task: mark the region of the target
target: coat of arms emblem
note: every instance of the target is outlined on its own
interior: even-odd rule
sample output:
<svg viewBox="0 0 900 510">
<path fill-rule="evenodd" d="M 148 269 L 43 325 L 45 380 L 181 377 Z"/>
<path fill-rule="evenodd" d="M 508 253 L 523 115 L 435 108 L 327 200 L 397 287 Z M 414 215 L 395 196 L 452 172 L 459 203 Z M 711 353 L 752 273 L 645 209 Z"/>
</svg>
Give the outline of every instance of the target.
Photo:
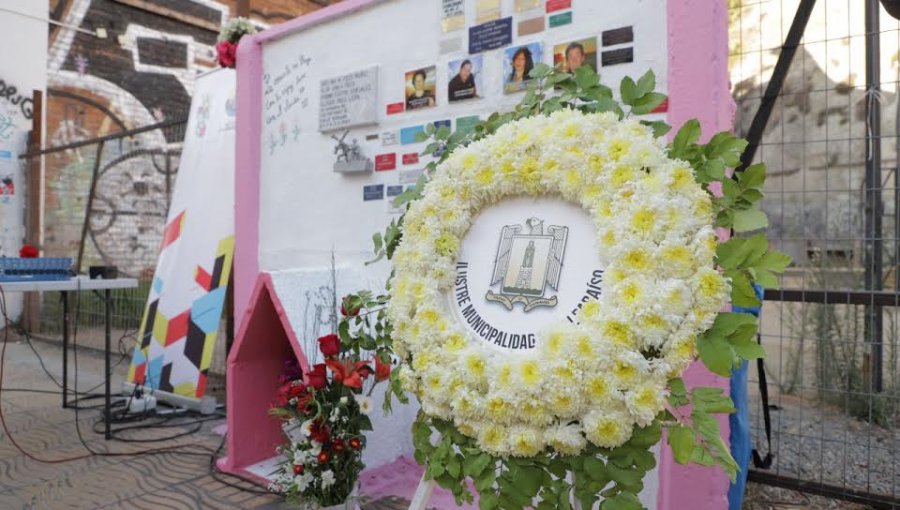
<svg viewBox="0 0 900 510">
<path fill-rule="evenodd" d="M 512 310 L 515 303 L 524 303 L 524 313 L 541 306 L 553 307 L 557 305 L 557 299 L 555 295 L 547 297 L 547 286 L 557 292 L 559 283 L 568 232 L 568 226 L 549 226 L 544 233 L 543 220 L 533 217 L 525 221 L 525 228 L 521 225 L 507 225 L 502 228 L 490 287 L 499 287 L 499 291 L 489 290 L 485 296 L 487 300 L 503 304 L 508 310 Z"/>
</svg>

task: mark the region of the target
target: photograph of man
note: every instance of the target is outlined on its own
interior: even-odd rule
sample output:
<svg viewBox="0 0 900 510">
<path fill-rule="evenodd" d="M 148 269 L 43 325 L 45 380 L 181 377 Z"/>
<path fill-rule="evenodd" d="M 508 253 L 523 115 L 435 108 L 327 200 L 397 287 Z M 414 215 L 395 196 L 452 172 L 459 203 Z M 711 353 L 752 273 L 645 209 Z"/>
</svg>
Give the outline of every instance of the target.
<svg viewBox="0 0 900 510">
<path fill-rule="evenodd" d="M 530 73 L 533 68 L 535 63 L 542 61 L 543 50 L 542 43 L 536 42 L 523 46 L 507 48 L 504 55 L 504 93 L 509 94 L 524 91 L 531 80 Z"/>
<path fill-rule="evenodd" d="M 432 107 L 436 106 L 435 92 L 436 66 L 429 67 L 407 72 L 405 77 L 406 101 L 406 110 L 413 110 Z"/>
<path fill-rule="evenodd" d="M 597 42 L 596 38 L 589 38 L 560 44 L 554 46 L 554 64 L 557 69 L 563 72 L 574 73 L 582 66 L 587 66 L 596 72 L 597 66 Z"/>
<path fill-rule="evenodd" d="M 451 78 L 448 85 L 448 98 L 450 102 L 455 102 L 480 98 L 479 91 L 481 87 L 482 55 L 477 55 L 466 59 L 453 61 L 449 62 L 448 69 L 448 74 Z"/>
</svg>

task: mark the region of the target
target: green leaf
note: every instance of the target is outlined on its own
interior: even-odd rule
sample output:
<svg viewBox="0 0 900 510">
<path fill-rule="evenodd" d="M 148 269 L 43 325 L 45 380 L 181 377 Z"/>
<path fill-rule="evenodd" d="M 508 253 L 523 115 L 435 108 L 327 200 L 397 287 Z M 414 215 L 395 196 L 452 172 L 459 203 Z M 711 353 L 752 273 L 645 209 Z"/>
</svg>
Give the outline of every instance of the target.
<svg viewBox="0 0 900 510">
<path fill-rule="evenodd" d="M 691 119 L 684 124 L 679 130 L 672 143 L 672 147 L 673 157 L 680 158 L 684 156 L 685 152 L 689 145 L 696 143 L 701 133 L 701 129 L 699 121 L 696 119 Z"/>
<path fill-rule="evenodd" d="M 648 126 L 652 129 L 654 138 L 659 138 L 663 136 L 668 133 L 671 129 L 670 125 L 663 121 L 651 121 L 641 120 L 641 124 Z"/>
<path fill-rule="evenodd" d="M 688 404 L 687 391 L 684 382 L 681 378 L 675 378 L 668 381 L 669 397 L 668 399 L 671 405 L 675 407 L 680 407 Z"/>
<path fill-rule="evenodd" d="M 611 479 L 625 488 L 636 488 L 642 485 L 643 474 L 633 469 L 621 468 L 612 463 L 607 465 L 607 469 Z"/>
<path fill-rule="evenodd" d="M 446 468 L 447 472 L 455 479 L 459 478 L 462 471 L 462 464 L 458 455 L 454 455 L 447 461 Z"/>
<path fill-rule="evenodd" d="M 694 431 L 691 429 L 682 425 L 676 425 L 668 427 L 668 443 L 672 450 L 674 458 L 678 464 L 687 464 L 690 460 L 695 446 Z"/>
<path fill-rule="evenodd" d="M 521 466 L 516 474 L 516 482 L 526 496 L 536 496 L 543 485 L 544 477 L 544 471 L 539 468 L 531 466 Z"/>
<path fill-rule="evenodd" d="M 774 252 L 770 251 L 766 253 L 756 262 L 755 267 L 759 268 L 763 268 L 776 273 L 781 273 L 789 266 L 793 259 L 789 255 L 779 252 Z"/>
<path fill-rule="evenodd" d="M 766 176 L 766 166 L 762 163 L 758 163 L 748 167 L 742 171 L 737 173 L 738 180 L 742 188 L 750 190 L 761 190 L 765 182 Z"/>
<path fill-rule="evenodd" d="M 480 510 L 496 510 L 499 506 L 499 499 L 495 493 L 491 492 L 479 492 L 479 506 Z"/>
<path fill-rule="evenodd" d="M 637 86 L 631 77 L 626 76 L 620 83 L 620 96 L 623 103 L 630 106 L 634 103 L 635 99 L 639 96 Z"/>
<path fill-rule="evenodd" d="M 467 456 L 464 462 L 463 468 L 466 475 L 473 478 L 478 477 L 491 462 L 493 457 L 486 453 L 479 453 L 481 454 Z"/>
<path fill-rule="evenodd" d="M 730 397 L 724 394 L 722 388 L 706 387 L 697 387 L 692 390 L 693 403 L 695 408 L 709 413 L 732 413 L 736 410 Z"/>
<path fill-rule="evenodd" d="M 667 96 L 661 93 L 650 92 L 635 100 L 631 112 L 637 115 L 641 115 L 650 113 L 666 100 Z"/>
<path fill-rule="evenodd" d="M 601 510 L 643 510 L 643 506 L 638 498 L 634 493 L 628 492 L 622 492 L 615 496 L 615 497 L 604 500 L 600 507 Z"/>
<path fill-rule="evenodd" d="M 648 70 L 637 82 L 637 96 L 639 97 L 644 96 L 653 92 L 656 86 L 655 75 L 652 70 Z"/>
<path fill-rule="evenodd" d="M 697 342 L 698 353 L 701 360 L 708 369 L 714 373 L 726 377 L 730 376 L 735 362 L 735 353 L 725 338 L 715 335 L 705 334 L 698 337 Z"/>
<path fill-rule="evenodd" d="M 736 232 L 744 232 L 751 231 L 767 227 L 768 223 L 767 217 L 763 211 L 756 209 L 734 210 L 734 223 L 733 227 Z"/>
</svg>

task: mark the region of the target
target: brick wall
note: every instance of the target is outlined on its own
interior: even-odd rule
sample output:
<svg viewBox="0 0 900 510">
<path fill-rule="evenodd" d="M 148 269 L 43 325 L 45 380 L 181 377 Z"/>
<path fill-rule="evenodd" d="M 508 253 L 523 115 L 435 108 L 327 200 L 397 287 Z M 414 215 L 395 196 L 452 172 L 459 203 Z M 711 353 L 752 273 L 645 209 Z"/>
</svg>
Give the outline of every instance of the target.
<svg viewBox="0 0 900 510">
<path fill-rule="evenodd" d="M 196 75 L 215 67 L 215 45 L 218 29 L 236 9 L 236 0 L 49 0 L 50 18 L 94 33 L 98 28 L 106 32 L 106 38 L 51 25 L 49 47 L 46 145 L 57 146 L 187 116 Z M 168 202 L 166 170 L 176 171 L 183 127 L 151 132 L 105 145 L 99 166 L 100 174 L 85 249 L 86 263 L 111 263 L 132 276 L 147 276 L 154 268 Z M 45 170 L 44 251 L 49 255 L 74 256 L 78 253 L 92 172 L 96 161 L 97 147 L 93 145 L 48 156 Z M 323 6 L 328 0 L 251 0 L 251 18 L 262 26 L 279 23 Z"/>
</svg>

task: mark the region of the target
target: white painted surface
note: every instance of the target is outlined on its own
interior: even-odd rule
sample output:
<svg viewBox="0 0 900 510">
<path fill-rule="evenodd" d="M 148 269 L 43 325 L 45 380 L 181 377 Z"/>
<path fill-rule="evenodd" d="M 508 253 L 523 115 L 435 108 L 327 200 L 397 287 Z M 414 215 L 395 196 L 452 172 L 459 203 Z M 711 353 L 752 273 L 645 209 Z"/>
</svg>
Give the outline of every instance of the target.
<svg viewBox="0 0 900 510">
<path fill-rule="evenodd" d="M 48 17 L 48 2 L 44 0 L 3 0 L 0 4 L 0 32 L 4 49 L 0 54 L 0 78 L 7 87 L 15 87 L 18 95 L 31 99 L 33 90 L 46 91 L 48 28 L 47 23 L 40 20 Z M 23 168 L 17 156 L 26 150 L 26 136 L 32 125 L 32 120 L 26 117 L 20 105 L 13 105 L 6 99 L 0 99 L 0 179 L 11 178 L 15 186 L 15 195 L 0 197 L 0 256 L 17 256 L 24 236 L 25 181 Z M 21 296 L 16 296 L 8 302 L 10 319 L 17 320 L 22 310 Z"/>
<path fill-rule="evenodd" d="M 246 471 L 261 478 L 271 481 L 275 479 L 278 472 L 280 472 L 280 466 L 287 458 L 283 455 L 279 454 L 279 455 L 269 458 L 254 464 L 247 467 Z"/>
<path fill-rule="evenodd" d="M 363 266 L 372 256 L 372 233 L 379 232 L 398 214 L 386 199 L 363 201 L 364 185 L 401 185 L 404 172 L 423 168 L 430 158 L 422 155 L 418 164 L 403 165 L 402 155 L 423 152 L 424 144 L 383 144 L 383 139 L 398 137 L 400 129 L 442 120 L 450 120 L 475 115 L 485 118 L 492 112 L 509 109 L 522 99 L 522 94 L 503 94 L 503 47 L 484 53 L 481 99 L 450 104 L 447 98 L 448 63 L 468 56 L 468 29 L 442 33 L 440 21 L 441 0 L 386 0 L 358 12 L 306 29 L 263 46 L 264 89 L 261 142 L 259 270 L 274 272 L 304 268 L 324 274 L 335 260 L 338 267 L 356 267 L 364 274 L 386 274 L 385 265 Z M 513 0 L 501 0 L 502 17 L 513 16 L 512 46 L 544 42 L 543 63 L 552 64 L 553 46 L 590 37 L 598 37 L 598 61 L 602 31 L 633 25 L 634 62 L 599 69 L 604 82 L 616 88 L 623 75 L 639 76 L 652 67 L 657 77 L 658 89 L 665 91 L 667 74 L 666 2 L 662 0 L 573 0 L 573 23 L 522 37 L 517 36 L 517 23 L 541 15 L 541 10 L 515 13 Z M 373 160 L 380 154 L 396 153 L 397 169 L 363 175 L 341 175 L 333 172 L 335 141 L 318 131 L 319 89 L 321 80 L 368 68 L 378 65 L 378 125 L 350 130 L 348 140 L 358 139 L 364 155 Z M 386 105 L 405 101 L 404 73 L 435 65 L 437 106 L 388 116 Z M 389 423 L 373 416 L 377 437 L 367 450 L 385 461 L 409 450 L 409 425 L 415 414 L 405 410 L 392 416 Z M 314 279 L 301 284 L 300 276 L 274 277 L 289 316 L 302 304 L 287 295 L 296 293 L 295 285 L 308 286 Z M 647 505 L 655 509 L 656 470 L 649 475 Z M 475 0 L 465 0 L 466 27 L 475 25 Z"/>
<path fill-rule="evenodd" d="M 382 146 L 381 140 L 367 141 L 365 136 L 441 120 L 474 115 L 486 116 L 495 111 L 512 108 L 523 96 L 502 94 L 502 48 L 484 53 L 484 99 L 450 104 L 447 99 L 448 62 L 468 56 L 467 29 L 444 34 L 440 27 L 440 0 L 388 0 L 367 9 L 291 35 L 264 47 L 264 70 L 273 82 L 288 66 L 298 65 L 291 78 L 305 76 L 302 86 L 295 89 L 298 101 L 267 126 L 264 111 L 261 150 L 260 270 L 274 270 L 329 265 L 333 247 L 338 263 L 361 263 L 372 257 L 371 234 L 382 229 L 393 217 L 385 200 L 362 201 L 364 184 L 398 184 L 400 170 L 422 168 L 429 158 L 422 155 L 419 165 L 402 165 L 402 154 L 423 151 L 423 144 Z M 552 45 L 589 37 L 599 37 L 604 30 L 633 25 L 635 62 L 600 69 L 605 83 L 617 84 L 624 75 L 642 75 L 649 67 L 655 70 L 660 90 L 666 90 L 666 3 L 662 0 L 623 2 L 611 0 L 573 0 L 574 23 L 520 38 L 516 36 L 516 22 L 535 16 L 533 12 L 514 14 L 513 0 L 502 0 L 503 16 L 514 15 L 513 46 L 542 40 L 545 44 L 544 63 L 552 63 Z M 318 95 L 320 80 L 378 65 L 378 126 L 351 130 L 347 140 L 358 139 L 366 156 L 373 159 L 378 154 L 397 153 L 397 170 L 354 176 L 334 174 L 334 143 L 329 134 L 318 133 Z M 387 116 L 385 105 L 404 101 L 404 74 L 409 71 L 433 65 L 437 67 L 437 107 Z M 461 38 L 463 51 L 439 55 L 440 42 Z M 467 25 L 474 25 L 475 0 L 466 0 Z"/>
</svg>

